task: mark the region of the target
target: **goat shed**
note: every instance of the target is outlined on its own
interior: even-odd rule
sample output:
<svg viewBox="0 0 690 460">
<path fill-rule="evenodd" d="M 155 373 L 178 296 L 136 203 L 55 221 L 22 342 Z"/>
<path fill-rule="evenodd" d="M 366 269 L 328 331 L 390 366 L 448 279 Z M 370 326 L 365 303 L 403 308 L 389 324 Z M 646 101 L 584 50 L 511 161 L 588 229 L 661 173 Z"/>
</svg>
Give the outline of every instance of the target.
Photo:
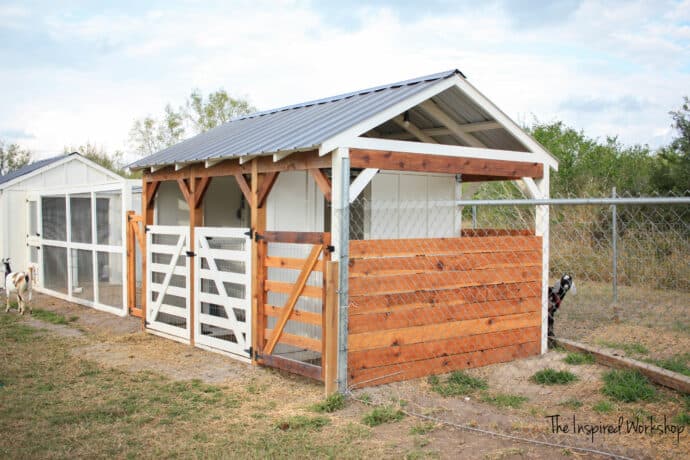
<svg viewBox="0 0 690 460">
<path fill-rule="evenodd" d="M 466 80 L 461 71 L 451 71 L 240 117 L 134 163 L 129 168 L 142 171 L 142 216 L 130 214 L 128 252 L 141 244 L 145 277 L 141 313 L 148 331 L 258 364 L 280 368 L 324 381 L 327 391 L 377 384 L 514 359 L 546 351 L 548 251 L 548 207 L 536 208 L 535 228 L 517 232 L 464 230 L 461 209 L 454 203 L 463 197 L 463 185 L 488 181 L 516 181 L 535 198 L 549 198 L 549 169 L 558 167 L 553 157 Z M 132 277 L 128 299 L 132 307 L 137 295 Z"/>
</svg>

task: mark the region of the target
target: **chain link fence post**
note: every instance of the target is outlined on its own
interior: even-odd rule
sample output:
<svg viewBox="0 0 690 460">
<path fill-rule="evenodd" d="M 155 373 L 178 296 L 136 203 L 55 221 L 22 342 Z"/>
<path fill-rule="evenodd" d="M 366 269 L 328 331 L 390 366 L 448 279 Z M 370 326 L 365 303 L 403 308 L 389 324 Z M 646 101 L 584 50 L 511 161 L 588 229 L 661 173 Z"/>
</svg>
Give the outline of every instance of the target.
<svg viewBox="0 0 690 460">
<path fill-rule="evenodd" d="M 614 306 L 614 312 L 618 299 L 618 245 L 617 214 L 617 206 L 614 202 L 612 205 L 612 256 L 612 294 Z M 612 187 L 612 199 L 616 199 L 616 187 Z"/>
</svg>

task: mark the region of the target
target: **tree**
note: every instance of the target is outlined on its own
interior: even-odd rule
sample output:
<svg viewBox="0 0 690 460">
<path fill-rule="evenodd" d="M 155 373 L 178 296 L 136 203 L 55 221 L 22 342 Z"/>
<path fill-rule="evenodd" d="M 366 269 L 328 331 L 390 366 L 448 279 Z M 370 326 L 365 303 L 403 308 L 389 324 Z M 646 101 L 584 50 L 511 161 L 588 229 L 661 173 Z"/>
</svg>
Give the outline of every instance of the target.
<svg viewBox="0 0 690 460">
<path fill-rule="evenodd" d="M 256 111 L 247 100 L 233 98 L 225 90 L 221 89 L 211 93 L 206 99 L 199 89 L 195 89 L 191 93 L 184 105 L 175 110 L 170 104 L 166 105 L 163 116 L 159 119 L 149 116 L 135 121 L 130 132 L 130 143 L 140 155 L 149 155 L 178 143 L 190 135 L 195 135 L 209 130 L 236 117 Z"/>
<path fill-rule="evenodd" d="M 129 175 L 125 170 L 124 154 L 120 151 L 116 151 L 111 155 L 109 154 L 102 148 L 87 142 L 86 144 L 76 147 L 64 147 L 64 153 L 71 153 L 76 152 L 105 168 L 125 177 L 134 177 L 134 175 Z"/>
<path fill-rule="evenodd" d="M 658 192 L 679 195 L 687 194 L 690 189 L 690 99 L 686 96 L 680 110 L 669 112 L 673 120 L 672 127 L 678 132 L 678 137 L 673 140 L 669 146 L 661 148 L 657 154 L 657 158 L 652 169 L 651 182 Z"/>
<path fill-rule="evenodd" d="M 22 167 L 30 163 L 32 159 L 32 154 L 29 150 L 23 149 L 17 144 L 15 143 L 6 146 L 4 141 L 0 139 L 0 175 L 5 175 Z"/>
</svg>

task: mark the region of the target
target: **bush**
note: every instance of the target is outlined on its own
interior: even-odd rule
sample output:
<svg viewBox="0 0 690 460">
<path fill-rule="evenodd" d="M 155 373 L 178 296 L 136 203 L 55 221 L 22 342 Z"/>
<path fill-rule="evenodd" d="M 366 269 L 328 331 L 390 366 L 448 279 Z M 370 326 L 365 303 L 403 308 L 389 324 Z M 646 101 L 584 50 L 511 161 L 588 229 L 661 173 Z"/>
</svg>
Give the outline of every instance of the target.
<svg viewBox="0 0 690 460">
<path fill-rule="evenodd" d="M 656 390 L 649 382 L 647 378 L 638 371 L 626 370 L 612 370 L 603 375 L 604 385 L 602 389 L 602 393 L 616 400 L 624 402 L 634 402 L 640 400 L 652 400 L 656 395 Z"/>
<path fill-rule="evenodd" d="M 533 382 L 544 385 L 564 385 L 578 380 L 576 375 L 568 371 L 557 371 L 550 368 L 546 368 L 534 374 L 531 378 Z"/>
</svg>

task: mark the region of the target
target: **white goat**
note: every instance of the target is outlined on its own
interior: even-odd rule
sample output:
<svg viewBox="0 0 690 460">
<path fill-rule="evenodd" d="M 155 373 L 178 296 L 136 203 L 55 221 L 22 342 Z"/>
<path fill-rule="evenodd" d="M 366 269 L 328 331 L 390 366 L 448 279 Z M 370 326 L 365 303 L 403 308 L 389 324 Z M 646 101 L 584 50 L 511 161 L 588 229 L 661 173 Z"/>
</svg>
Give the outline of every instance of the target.
<svg viewBox="0 0 690 460">
<path fill-rule="evenodd" d="M 27 304 L 32 300 L 32 283 L 34 267 L 29 267 L 26 272 L 12 272 L 9 263 L 10 259 L 1 259 L 5 267 L 5 275 L 4 279 L 5 283 L 6 307 L 6 312 L 9 312 L 11 306 L 10 302 L 12 291 L 16 294 L 18 302 L 18 311 L 22 316 L 25 312 Z M 32 308 L 29 304 L 30 315 L 32 312 Z"/>
</svg>

